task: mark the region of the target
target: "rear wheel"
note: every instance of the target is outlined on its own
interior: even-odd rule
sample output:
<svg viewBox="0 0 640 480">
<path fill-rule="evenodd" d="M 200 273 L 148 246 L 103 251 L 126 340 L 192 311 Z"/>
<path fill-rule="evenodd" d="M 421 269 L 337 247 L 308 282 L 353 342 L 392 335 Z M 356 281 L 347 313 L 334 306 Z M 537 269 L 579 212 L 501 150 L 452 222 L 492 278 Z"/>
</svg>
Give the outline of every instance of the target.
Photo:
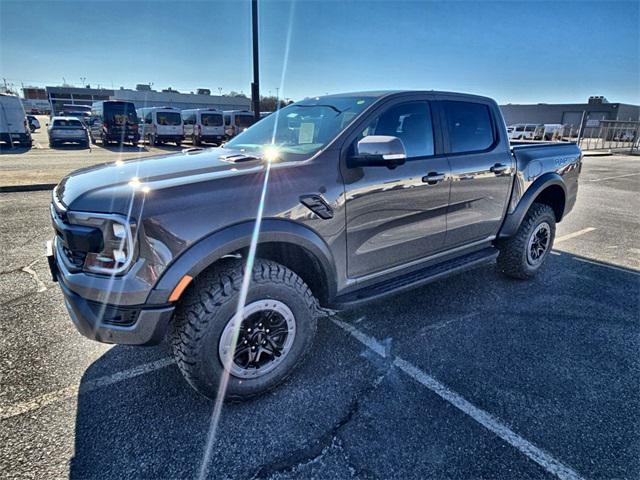
<svg viewBox="0 0 640 480">
<path fill-rule="evenodd" d="M 526 279 L 535 276 L 543 265 L 553 246 L 556 223 L 554 210 L 548 205 L 535 202 L 530 208 L 516 233 L 513 237 L 498 241 L 497 246 L 500 251 L 497 261 L 499 269 L 508 276 L 521 279 Z"/>
<path fill-rule="evenodd" d="M 236 315 L 237 304 L 243 277 L 243 264 L 238 261 L 228 261 L 198 276 L 177 308 L 172 331 L 172 349 L 178 365 L 187 381 L 200 393 L 210 398 L 216 398 L 223 373 L 228 372 L 226 399 L 245 400 L 262 394 L 284 381 L 301 361 L 312 342 L 316 329 L 316 301 L 307 285 L 292 271 L 275 262 L 257 259 L 252 274 L 251 285 L 244 308 Z"/>
</svg>

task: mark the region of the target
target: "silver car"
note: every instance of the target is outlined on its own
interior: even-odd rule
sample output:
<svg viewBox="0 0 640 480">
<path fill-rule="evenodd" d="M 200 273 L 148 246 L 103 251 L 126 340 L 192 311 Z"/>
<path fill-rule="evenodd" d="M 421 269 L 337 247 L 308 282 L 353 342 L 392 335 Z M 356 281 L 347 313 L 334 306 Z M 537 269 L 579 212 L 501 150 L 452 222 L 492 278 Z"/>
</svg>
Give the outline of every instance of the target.
<svg viewBox="0 0 640 480">
<path fill-rule="evenodd" d="M 89 142 L 88 134 L 86 126 L 76 117 L 69 117 L 57 116 L 52 118 L 50 123 L 48 126 L 49 142 L 49 146 L 53 147 L 58 144 L 71 142 L 78 143 L 85 148 L 88 146 Z"/>
</svg>

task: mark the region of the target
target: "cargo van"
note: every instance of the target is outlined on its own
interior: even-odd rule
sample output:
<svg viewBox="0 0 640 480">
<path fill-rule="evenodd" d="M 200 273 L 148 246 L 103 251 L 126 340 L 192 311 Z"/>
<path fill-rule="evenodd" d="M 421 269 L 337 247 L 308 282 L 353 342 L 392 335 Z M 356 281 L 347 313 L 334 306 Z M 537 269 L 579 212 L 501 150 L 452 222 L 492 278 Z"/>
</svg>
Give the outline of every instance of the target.
<svg viewBox="0 0 640 480">
<path fill-rule="evenodd" d="M 245 130 L 255 123 L 255 117 L 253 112 L 245 110 L 224 111 L 224 121 L 225 135 L 227 139 L 231 138 Z"/>
<path fill-rule="evenodd" d="M 221 144 L 225 139 L 225 129 L 223 123 L 223 112 L 215 109 L 191 109 L 182 111 L 182 117 L 184 125 L 184 134 L 185 138 L 190 139 L 193 145 L 200 145 L 203 143 L 213 143 L 217 145 Z"/>
<path fill-rule="evenodd" d="M 88 121 L 88 126 L 91 142 L 95 144 L 99 139 L 104 146 L 114 142 L 121 144 L 129 142 L 136 146 L 140 139 L 138 122 L 138 118 L 136 114 L 135 106 L 132 102 L 120 101 L 104 101 L 94 102 L 91 109 L 91 114 Z"/>
<path fill-rule="evenodd" d="M 535 134 L 538 124 L 516 124 L 508 127 L 508 134 L 510 140 L 532 140 L 535 138 Z"/>
<path fill-rule="evenodd" d="M 0 142 L 5 142 L 13 147 L 19 145 L 24 147 L 31 148 L 32 144 L 31 132 L 27 120 L 24 108 L 21 100 L 18 96 L 7 94 L 0 94 Z"/>
<path fill-rule="evenodd" d="M 148 141 L 150 145 L 156 145 L 168 142 L 173 142 L 179 147 L 184 140 L 184 131 L 182 118 L 180 110 L 170 107 L 149 107 L 138 109 L 137 113 L 140 119 L 140 134 L 142 139 Z"/>
</svg>

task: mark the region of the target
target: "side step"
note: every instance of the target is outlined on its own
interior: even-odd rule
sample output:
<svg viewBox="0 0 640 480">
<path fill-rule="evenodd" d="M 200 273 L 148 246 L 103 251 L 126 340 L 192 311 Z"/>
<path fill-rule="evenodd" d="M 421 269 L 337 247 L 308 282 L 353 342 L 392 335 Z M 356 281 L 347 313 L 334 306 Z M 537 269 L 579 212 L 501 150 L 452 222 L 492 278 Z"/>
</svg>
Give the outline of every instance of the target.
<svg viewBox="0 0 640 480">
<path fill-rule="evenodd" d="M 339 309 L 353 308 L 368 302 L 379 299 L 392 294 L 418 287 L 449 276 L 495 260 L 499 253 L 495 247 L 489 247 L 482 250 L 475 252 L 393 278 L 385 282 L 371 285 L 337 297 L 332 308 Z"/>
</svg>

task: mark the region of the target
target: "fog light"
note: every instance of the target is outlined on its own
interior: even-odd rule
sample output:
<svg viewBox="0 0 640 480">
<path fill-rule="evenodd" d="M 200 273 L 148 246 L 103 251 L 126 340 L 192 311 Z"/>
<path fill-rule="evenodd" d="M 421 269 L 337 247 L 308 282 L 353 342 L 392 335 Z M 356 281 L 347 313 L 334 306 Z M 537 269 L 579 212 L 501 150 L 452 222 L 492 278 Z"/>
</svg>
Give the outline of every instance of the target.
<svg viewBox="0 0 640 480">
<path fill-rule="evenodd" d="M 126 237 L 126 230 L 124 226 L 122 224 L 114 223 L 113 226 L 113 232 L 116 237 L 121 239 Z"/>
<path fill-rule="evenodd" d="M 120 263 L 124 263 L 126 259 L 126 254 L 121 250 L 113 250 L 113 258 L 116 262 Z"/>
</svg>

